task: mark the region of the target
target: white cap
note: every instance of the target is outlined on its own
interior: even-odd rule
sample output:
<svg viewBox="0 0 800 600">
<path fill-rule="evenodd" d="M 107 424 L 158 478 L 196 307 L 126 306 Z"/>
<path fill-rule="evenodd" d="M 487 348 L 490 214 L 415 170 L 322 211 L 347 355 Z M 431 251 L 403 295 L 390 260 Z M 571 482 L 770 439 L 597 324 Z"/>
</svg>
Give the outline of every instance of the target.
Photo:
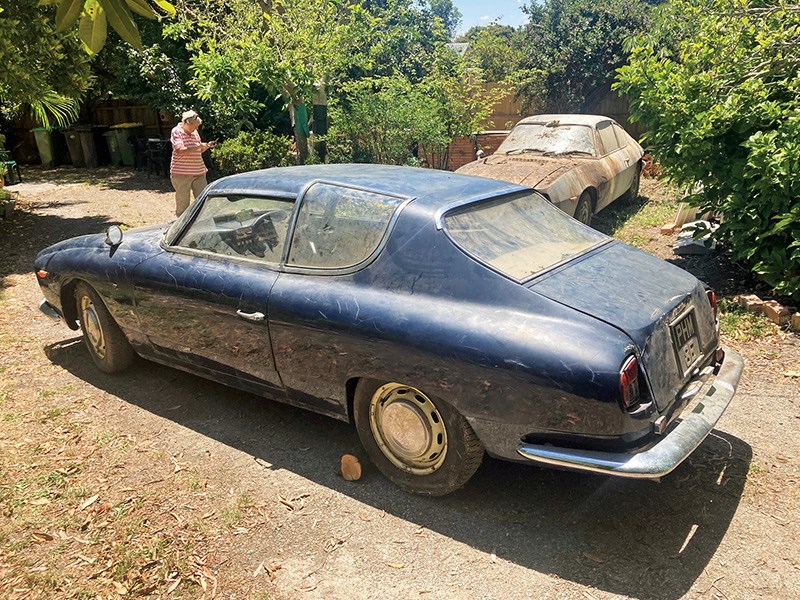
<svg viewBox="0 0 800 600">
<path fill-rule="evenodd" d="M 193 110 L 190 110 L 183 113 L 182 114 L 182 122 L 185 122 L 189 120 L 196 120 L 200 121 L 200 119 L 198 113 Z"/>
</svg>

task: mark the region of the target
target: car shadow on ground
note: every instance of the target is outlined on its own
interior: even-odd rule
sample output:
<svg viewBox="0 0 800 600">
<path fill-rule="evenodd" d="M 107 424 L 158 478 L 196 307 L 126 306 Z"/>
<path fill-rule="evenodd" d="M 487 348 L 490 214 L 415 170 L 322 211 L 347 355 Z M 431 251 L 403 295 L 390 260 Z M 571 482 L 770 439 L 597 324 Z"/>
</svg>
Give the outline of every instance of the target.
<svg viewBox="0 0 800 600">
<path fill-rule="evenodd" d="M 465 489 L 443 498 L 418 497 L 400 491 L 366 462 L 354 430 L 347 424 L 221 386 L 182 372 L 139 359 L 128 372 L 115 377 L 97 371 L 79 337 L 49 345 L 45 350 L 50 360 L 84 381 L 133 405 L 236 449 L 278 469 L 286 469 L 316 483 L 517 565 L 609 592 L 635 597 L 675 599 L 685 594 L 702 573 L 718 547 L 740 503 L 752 455 L 750 445 L 735 437 L 716 430 L 681 467 L 658 483 L 556 471 L 488 459 Z M 360 455 L 365 466 L 365 475 L 359 482 L 346 482 L 336 474 L 340 456 L 348 452 Z"/>
</svg>

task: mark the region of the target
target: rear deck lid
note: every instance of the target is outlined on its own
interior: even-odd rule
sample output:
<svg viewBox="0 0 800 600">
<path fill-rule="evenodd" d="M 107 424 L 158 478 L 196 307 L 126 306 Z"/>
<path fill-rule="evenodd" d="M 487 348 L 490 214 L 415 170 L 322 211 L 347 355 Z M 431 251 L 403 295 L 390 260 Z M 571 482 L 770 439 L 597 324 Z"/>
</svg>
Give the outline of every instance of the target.
<svg viewBox="0 0 800 600">
<path fill-rule="evenodd" d="M 659 409 L 665 409 L 689 379 L 697 365 L 702 363 L 716 347 L 717 337 L 714 316 L 702 283 L 689 273 L 660 259 L 619 242 L 613 242 L 588 253 L 531 281 L 527 286 L 538 293 L 610 324 L 625 332 L 640 349 L 642 363 Z"/>
</svg>

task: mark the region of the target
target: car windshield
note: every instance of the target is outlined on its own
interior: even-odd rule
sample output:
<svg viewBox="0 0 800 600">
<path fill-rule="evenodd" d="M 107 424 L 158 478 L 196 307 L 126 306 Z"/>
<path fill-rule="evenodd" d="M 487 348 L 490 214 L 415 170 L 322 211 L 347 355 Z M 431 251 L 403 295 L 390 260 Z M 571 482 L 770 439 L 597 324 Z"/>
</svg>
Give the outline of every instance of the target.
<svg viewBox="0 0 800 600">
<path fill-rule="evenodd" d="M 532 191 L 474 203 L 457 209 L 445 215 L 444 221 L 446 230 L 453 240 L 468 254 L 512 278 L 522 281 L 550 267 L 580 254 L 610 239 L 606 236 L 580 223 L 552 205 L 539 194 Z"/>
<path fill-rule="evenodd" d="M 537 152 L 556 155 L 573 153 L 595 156 L 595 150 L 592 138 L 592 131 L 589 126 L 577 125 L 562 125 L 557 122 L 552 122 L 547 124 L 539 123 L 518 124 L 498 148 L 497 153 L 502 154 L 513 154 L 527 152 Z"/>
</svg>

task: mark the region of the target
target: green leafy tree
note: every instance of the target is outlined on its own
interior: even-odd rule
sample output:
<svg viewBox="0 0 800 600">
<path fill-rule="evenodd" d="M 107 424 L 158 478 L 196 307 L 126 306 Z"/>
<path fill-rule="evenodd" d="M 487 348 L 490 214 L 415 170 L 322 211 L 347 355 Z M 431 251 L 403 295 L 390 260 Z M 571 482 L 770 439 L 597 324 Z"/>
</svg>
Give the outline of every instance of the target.
<svg viewBox="0 0 800 600">
<path fill-rule="evenodd" d="M 640 0 L 545 0 L 541 3 L 533 0 L 523 10 L 528 14 L 530 21 L 525 27 L 522 47 L 523 61 L 517 84 L 518 95 L 526 107 L 545 112 L 581 112 L 586 101 L 595 94 L 611 89 L 616 69 L 626 64 L 627 54 L 623 46 L 624 39 L 644 29 L 648 22 L 648 4 Z"/>
<path fill-rule="evenodd" d="M 784 0 L 674 0 L 660 9 L 652 30 L 636 37 L 630 44 L 630 64 L 620 69 L 617 87 L 629 97 L 634 117 L 648 127 L 647 142 L 675 182 L 693 189 L 698 182 L 702 191 L 689 199 L 697 206 L 722 212 L 724 218 L 715 235 L 728 243 L 734 257 L 746 262 L 779 292 L 800 299 L 800 161 L 800 52 L 800 5 Z"/>
<path fill-rule="evenodd" d="M 462 15 L 458 8 L 454 6 L 452 0 L 428 0 L 430 10 L 434 16 L 440 20 L 446 32 L 449 39 L 453 38 L 462 20 Z"/>
<path fill-rule="evenodd" d="M 464 57 L 470 65 L 480 69 L 487 81 L 500 82 L 507 79 L 518 71 L 525 57 L 521 48 L 522 44 L 522 29 L 496 24 L 492 24 L 484 27 L 472 27 L 461 39 L 469 44 Z"/>
<path fill-rule="evenodd" d="M 402 76 L 383 77 L 350 82 L 343 85 L 343 93 L 334 104 L 333 119 L 335 126 L 331 136 L 338 150 L 336 159 L 340 161 L 372 162 L 388 164 L 418 164 L 422 161 L 435 168 L 446 168 L 448 160 L 448 146 L 456 136 L 472 134 L 481 129 L 483 122 L 488 116 L 494 98 L 485 94 L 478 77 L 472 76 L 467 66 L 443 48 L 434 67 L 426 77 L 416 83 Z"/>
<path fill-rule="evenodd" d="M 138 49 L 142 48 L 141 35 L 133 13 L 152 20 L 160 18 L 161 14 L 175 15 L 176 11 L 173 5 L 166 0 L 41 0 L 40 4 L 56 6 L 55 22 L 57 30 L 61 32 L 72 30 L 77 26 L 77 33 L 87 52 L 94 55 L 103 48 L 106 42 L 109 24 L 125 42 Z"/>
<path fill-rule="evenodd" d="M 7 117 L 11 117 L 24 107 L 29 106 L 35 118 L 45 126 L 49 126 L 52 120 L 63 126 L 76 119 L 78 114 L 78 100 L 91 85 L 93 79 L 89 59 L 73 35 L 56 31 L 53 22 L 53 7 L 39 6 L 37 0 L 0 0 L 0 73 L 0 104 Z"/>
</svg>

